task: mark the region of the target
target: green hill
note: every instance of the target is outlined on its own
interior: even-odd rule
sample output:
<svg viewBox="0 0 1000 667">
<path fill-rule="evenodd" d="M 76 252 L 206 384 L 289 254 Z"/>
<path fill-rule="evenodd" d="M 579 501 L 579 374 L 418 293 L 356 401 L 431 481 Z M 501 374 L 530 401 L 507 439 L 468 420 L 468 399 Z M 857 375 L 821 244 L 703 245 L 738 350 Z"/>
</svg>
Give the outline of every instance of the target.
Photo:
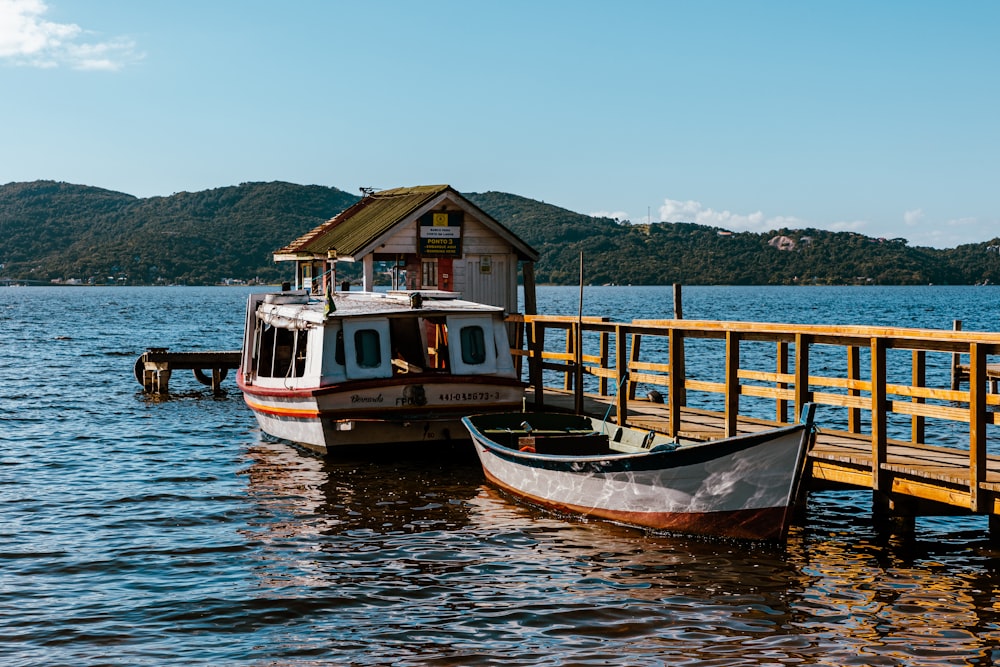
<svg viewBox="0 0 1000 667">
<path fill-rule="evenodd" d="M 87 186 L 42 181 L 0 185 L 0 276 L 10 279 L 130 284 L 211 284 L 227 279 L 274 282 L 290 278 L 291 266 L 273 263 L 272 252 L 357 201 L 358 197 L 335 188 L 278 182 L 256 183 L 147 199 Z M 592 284 L 970 284 L 988 281 L 1000 284 L 1000 239 L 942 250 L 909 246 L 904 239 L 874 239 L 853 233 L 781 229 L 763 234 L 729 231 L 686 222 L 633 224 L 588 216 L 512 194 L 489 192 L 464 195 L 541 252 L 535 275 L 540 284 L 576 284 L 579 274 L 579 254 L 585 253 L 585 281 Z"/>
<path fill-rule="evenodd" d="M 131 284 L 179 283 L 186 284 L 210 284 L 226 279 L 258 279 L 272 282 L 287 277 L 290 268 L 272 262 L 273 251 L 349 206 L 359 198 L 334 188 L 283 183 L 251 183 L 193 193 L 183 192 L 167 197 L 141 199 L 96 188 L 50 182 L 8 184 L 0 188 L 0 259 L 5 277 L 40 280 L 74 279 L 104 283 L 110 280 Z"/>
<path fill-rule="evenodd" d="M 876 239 L 849 232 L 832 232 L 814 229 L 795 230 L 781 229 L 762 234 L 732 231 L 684 222 L 633 224 L 586 216 L 535 201 L 499 192 L 465 195 L 540 251 L 541 257 L 535 269 L 538 283 L 574 284 L 579 280 L 579 253 L 584 252 L 585 281 L 591 284 L 730 284 L 734 285 L 799 284 L 973 284 L 988 281 L 1000 284 L 1000 239 L 943 250 L 909 246 L 905 239 Z"/>
</svg>

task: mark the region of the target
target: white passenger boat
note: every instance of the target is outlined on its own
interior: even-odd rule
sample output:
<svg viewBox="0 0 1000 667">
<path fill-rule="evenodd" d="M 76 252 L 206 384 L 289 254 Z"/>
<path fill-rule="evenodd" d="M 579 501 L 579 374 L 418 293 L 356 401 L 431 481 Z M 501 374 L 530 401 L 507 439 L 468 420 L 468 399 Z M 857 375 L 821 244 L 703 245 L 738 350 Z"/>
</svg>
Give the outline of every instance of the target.
<svg viewBox="0 0 1000 667">
<path fill-rule="evenodd" d="M 460 300 L 454 292 L 425 291 L 339 292 L 313 298 L 305 290 L 253 295 L 249 297 L 238 385 L 263 432 L 324 454 L 340 446 L 365 446 L 469 439 L 460 419 L 465 414 L 520 409 L 525 389 L 516 372 L 501 308 Z"/>
<path fill-rule="evenodd" d="M 663 434 L 604 423 L 597 419 L 570 414 L 540 413 L 483 414 L 464 418 L 488 480 L 516 498 L 547 509 L 660 531 L 752 540 L 779 541 L 786 537 L 811 435 L 814 405 L 806 404 L 800 424 L 705 442 L 675 442 Z"/>
</svg>

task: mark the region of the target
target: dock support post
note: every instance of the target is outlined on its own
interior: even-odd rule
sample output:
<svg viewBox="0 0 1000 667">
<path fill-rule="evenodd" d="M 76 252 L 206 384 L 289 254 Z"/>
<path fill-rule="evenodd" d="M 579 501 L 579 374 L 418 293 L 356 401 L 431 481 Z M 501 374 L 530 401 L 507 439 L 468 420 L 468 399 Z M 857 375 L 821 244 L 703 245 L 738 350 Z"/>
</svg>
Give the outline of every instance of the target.
<svg viewBox="0 0 1000 667">
<path fill-rule="evenodd" d="M 147 362 L 147 368 L 144 369 L 143 376 L 143 386 L 146 393 L 166 396 L 169 392 L 169 381 L 171 374 L 171 370 L 163 363 L 153 363 Z M 153 369 L 148 367 L 153 365 Z"/>
<path fill-rule="evenodd" d="M 913 504 L 906 499 L 892 494 L 876 491 L 872 495 L 872 512 L 873 522 L 876 533 L 886 535 L 894 535 L 906 539 L 912 539 L 915 535 L 915 529 L 916 513 Z"/>
<path fill-rule="evenodd" d="M 989 542 L 995 545 L 1000 544 L 1000 515 L 990 514 L 988 518 L 988 538 Z"/>
</svg>

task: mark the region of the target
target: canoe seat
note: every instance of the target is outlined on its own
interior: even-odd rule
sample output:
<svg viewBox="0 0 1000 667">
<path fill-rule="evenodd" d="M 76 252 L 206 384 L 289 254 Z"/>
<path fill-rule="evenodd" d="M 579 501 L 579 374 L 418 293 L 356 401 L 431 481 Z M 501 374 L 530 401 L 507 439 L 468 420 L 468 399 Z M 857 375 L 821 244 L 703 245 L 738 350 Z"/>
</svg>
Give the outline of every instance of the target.
<svg viewBox="0 0 1000 667">
<path fill-rule="evenodd" d="M 608 435 L 600 433 L 589 433 L 585 434 L 550 434 L 518 437 L 518 448 L 523 450 L 527 448 L 531 451 L 543 454 L 568 455 L 596 455 L 605 454 L 610 452 Z"/>
</svg>

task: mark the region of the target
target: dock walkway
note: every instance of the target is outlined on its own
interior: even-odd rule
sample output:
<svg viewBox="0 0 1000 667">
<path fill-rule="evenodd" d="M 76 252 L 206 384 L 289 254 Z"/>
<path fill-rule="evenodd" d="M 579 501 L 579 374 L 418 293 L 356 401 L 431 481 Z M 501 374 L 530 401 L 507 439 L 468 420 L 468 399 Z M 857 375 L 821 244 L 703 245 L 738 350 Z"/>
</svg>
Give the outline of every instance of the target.
<svg viewBox="0 0 1000 667">
<path fill-rule="evenodd" d="M 174 370 L 192 370 L 195 377 L 200 383 L 211 387 L 214 394 L 221 394 L 221 382 L 227 377 L 229 370 L 239 368 L 241 351 L 202 351 L 172 352 L 165 348 L 150 348 L 135 361 L 134 373 L 136 380 L 142 385 L 146 393 L 165 397 L 169 392 L 169 381 Z"/>
</svg>

